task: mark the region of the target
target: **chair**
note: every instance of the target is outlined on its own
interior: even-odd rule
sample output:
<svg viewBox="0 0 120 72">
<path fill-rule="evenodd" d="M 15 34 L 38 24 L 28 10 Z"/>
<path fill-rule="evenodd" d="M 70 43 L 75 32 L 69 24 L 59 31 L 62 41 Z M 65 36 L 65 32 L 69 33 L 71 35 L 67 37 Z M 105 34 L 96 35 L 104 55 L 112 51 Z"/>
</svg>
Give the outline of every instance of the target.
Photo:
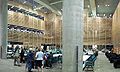
<svg viewBox="0 0 120 72">
<path fill-rule="evenodd" d="M 95 58 L 94 54 L 90 59 L 85 62 L 85 69 L 86 67 L 88 71 L 88 68 L 92 68 L 92 72 L 94 69 L 94 64 L 97 58 L 96 56 Z"/>
</svg>

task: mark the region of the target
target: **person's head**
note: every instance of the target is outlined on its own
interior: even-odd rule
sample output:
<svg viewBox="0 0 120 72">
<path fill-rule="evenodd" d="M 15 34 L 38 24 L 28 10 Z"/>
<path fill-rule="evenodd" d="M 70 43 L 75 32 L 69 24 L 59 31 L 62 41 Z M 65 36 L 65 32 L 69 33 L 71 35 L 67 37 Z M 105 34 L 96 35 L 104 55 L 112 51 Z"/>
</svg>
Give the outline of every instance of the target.
<svg viewBox="0 0 120 72">
<path fill-rule="evenodd" d="M 49 53 L 52 54 L 52 52 Z"/>
<path fill-rule="evenodd" d="M 42 48 L 38 48 L 38 51 L 42 51 Z"/>
<path fill-rule="evenodd" d="M 29 48 L 29 52 L 32 52 L 32 48 Z"/>
</svg>

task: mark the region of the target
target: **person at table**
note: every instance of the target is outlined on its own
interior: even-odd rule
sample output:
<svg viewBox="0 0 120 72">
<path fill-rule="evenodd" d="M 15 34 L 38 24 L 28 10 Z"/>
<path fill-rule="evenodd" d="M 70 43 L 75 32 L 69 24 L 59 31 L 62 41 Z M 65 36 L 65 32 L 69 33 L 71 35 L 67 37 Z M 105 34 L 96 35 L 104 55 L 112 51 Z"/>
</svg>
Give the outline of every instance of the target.
<svg viewBox="0 0 120 72">
<path fill-rule="evenodd" d="M 46 68 L 48 67 L 52 68 L 52 65 L 53 55 L 51 51 L 49 55 L 48 53 L 46 57 L 48 58 L 45 60 L 45 64 Z"/>
<path fill-rule="evenodd" d="M 35 56 L 36 58 L 36 63 L 38 70 L 38 72 L 40 72 L 40 67 L 42 72 L 43 72 L 43 61 L 44 53 L 42 52 L 42 48 L 39 48 L 38 51 Z"/>
<path fill-rule="evenodd" d="M 48 57 L 49 64 L 50 68 L 52 68 L 52 64 L 53 58 L 53 53 L 51 51 Z"/>
</svg>

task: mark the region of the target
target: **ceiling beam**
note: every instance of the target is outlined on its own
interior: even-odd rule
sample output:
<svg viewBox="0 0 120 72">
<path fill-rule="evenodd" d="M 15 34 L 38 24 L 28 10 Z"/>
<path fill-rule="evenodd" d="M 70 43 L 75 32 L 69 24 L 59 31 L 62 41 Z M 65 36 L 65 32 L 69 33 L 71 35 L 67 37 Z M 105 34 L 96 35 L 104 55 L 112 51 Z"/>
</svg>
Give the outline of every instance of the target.
<svg viewBox="0 0 120 72">
<path fill-rule="evenodd" d="M 44 6 L 45 7 L 46 7 L 53 12 L 58 15 L 61 15 L 61 11 L 56 8 L 55 6 L 51 5 L 50 4 L 47 0 L 33 0 L 38 3 L 39 3 L 39 4 Z"/>
<path fill-rule="evenodd" d="M 35 10 L 39 10 L 43 8 L 45 6 L 37 6 L 37 7 L 33 9 Z"/>
<path fill-rule="evenodd" d="M 89 0 L 90 2 L 90 6 L 92 11 L 92 15 L 95 16 L 96 16 L 96 5 L 95 0 Z"/>
<path fill-rule="evenodd" d="M 59 3 L 64 2 L 62 1 L 58 1 L 50 3 L 50 5 L 58 4 Z"/>
</svg>

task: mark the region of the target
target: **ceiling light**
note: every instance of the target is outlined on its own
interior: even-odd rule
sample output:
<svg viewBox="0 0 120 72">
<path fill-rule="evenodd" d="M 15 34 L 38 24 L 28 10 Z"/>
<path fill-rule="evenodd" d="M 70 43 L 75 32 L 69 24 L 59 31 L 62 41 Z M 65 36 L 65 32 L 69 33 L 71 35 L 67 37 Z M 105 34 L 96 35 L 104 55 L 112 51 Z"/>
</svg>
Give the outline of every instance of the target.
<svg viewBox="0 0 120 72">
<path fill-rule="evenodd" d="M 25 1 L 22 3 L 25 4 L 27 2 Z"/>
<path fill-rule="evenodd" d="M 110 7 L 108 6 L 111 6 L 106 4 L 105 6 Z"/>
<path fill-rule="evenodd" d="M 88 9 L 90 6 L 91 5 L 88 5 Z"/>
<path fill-rule="evenodd" d="M 91 16 L 93 15 L 92 13 Z"/>
<path fill-rule="evenodd" d="M 96 15 L 99 16 L 99 14 Z"/>
<path fill-rule="evenodd" d="M 105 14 L 104 15 L 105 17 Z"/>
<path fill-rule="evenodd" d="M 112 16 L 112 14 L 109 15 Z"/>
<path fill-rule="evenodd" d="M 107 6 L 109 5 L 104 5 Z"/>
<path fill-rule="evenodd" d="M 96 6 L 99 7 L 99 5 Z"/>
</svg>

